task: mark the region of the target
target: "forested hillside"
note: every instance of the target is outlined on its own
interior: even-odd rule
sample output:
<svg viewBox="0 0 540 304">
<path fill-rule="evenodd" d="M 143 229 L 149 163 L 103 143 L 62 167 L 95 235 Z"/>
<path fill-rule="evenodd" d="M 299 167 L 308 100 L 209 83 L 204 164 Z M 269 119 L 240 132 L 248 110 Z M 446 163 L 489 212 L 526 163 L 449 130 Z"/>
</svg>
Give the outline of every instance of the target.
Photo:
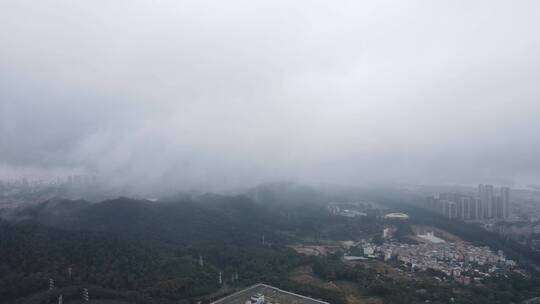
<svg viewBox="0 0 540 304">
<path fill-rule="evenodd" d="M 0 237 L 0 256 L 7 257 L 0 261 L 0 299 L 4 302 L 46 291 L 51 277 L 55 282 L 55 289 L 36 298 L 24 298 L 23 302 L 46 303 L 58 293 L 67 293 L 67 297 L 80 298 L 79 290 L 85 286 L 92 286 L 94 298 L 142 299 L 146 302 L 164 302 L 195 298 L 212 293 L 219 288 L 218 277 L 221 271 L 225 285 L 230 287 L 261 281 L 277 283 L 295 266 L 302 263 L 302 258 L 281 244 L 291 236 L 280 233 L 281 229 L 294 228 L 304 222 L 291 220 L 280 212 L 255 203 L 245 197 L 230 197 L 214 195 L 205 195 L 193 200 L 157 202 L 121 198 L 94 204 L 82 201 L 52 200 L 11 213 L 10 222 L 2 221 Z"/>
</svg>

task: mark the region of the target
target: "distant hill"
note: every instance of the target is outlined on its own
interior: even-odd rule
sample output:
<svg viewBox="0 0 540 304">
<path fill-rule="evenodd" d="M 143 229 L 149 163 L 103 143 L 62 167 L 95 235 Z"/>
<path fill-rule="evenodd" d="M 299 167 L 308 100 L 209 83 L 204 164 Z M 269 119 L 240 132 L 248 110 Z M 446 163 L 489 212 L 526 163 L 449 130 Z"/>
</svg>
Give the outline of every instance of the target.
<svg viewBox="0 0 540 304">
<path fill-rule="evenodd" d="M 311 204 L 320 204 L 327 203 L 329 199 L 327 194 L 319 190 L 309 186 L 290 182 L 276 182 L 274 183 L 269 183 L 260 185 L 247 191 L 247 195 L 256 202 L 265 205 L 278 205 L 293 206 Z"/>
<path fill-rule="evenodd" d="M 218 288 L 218 272 L 222 271 L 228 284 L 249 284 L 259 281 L 279 283 L 300 258 L 291 250 L 283 246 L 274 245 L 282 236 L 278 227 L 283 221 L 283 215 L 277 211 L 255 203 L 246 196 L 226 196 L 211 194 L 206 194 L 178 201 L 157 201 L 139 200 L 122 197 L 97 203 L 56 199 L 13 211 L 7 221 L 0 222 L 0 256 L 9 258 L 0 260 L 0 303 L 18 299 L 17 303 L 49 303 L 55 293 L 46 292 L 50 278 L 54 278 L 62 292 L 72 292 L 76 286 L 96 286 L 93 291 L 109 298 L 144 303 L 176 303 L 180 299 L 193 298 L 211 293 Z M 76 272 L 76 278 L 70 280 L 66 278 L 67 269 L 72 265 Z M 241 272 L 238 280 L 231 281 L 231 275 Z M 199 256 L 204 257 L 204 266 L 199 265 Z M 267 243 L 261 243 L 263 234 Z"/>
<path fill-rule="evenodd" d="M 82 200 L 72 200 L 60 198 L 54 198 L 37 204 L 26 207 L 23 206 L 13 210 L 5 216 L 5 219 L 17 222 L 28 220 L 53 225 L 60 219 L 68 219 L 71 215 L 76 213 L 80 210 L 90 205 L 89 202 Z"/>
<path fill-rule="evenodd" d="M 256 204 L 245 196 L 237 196 L 231 197 L 212 194 L 206 194 L 182 201 L 154 202 L 146 200 L 138 200 L 123 197 L 98 203 L 91 203 L 83 201 L 57 200 L 48 201 L 17 211 L 10 216 L 10 220 L 16 222 L 34 222 L 71 231 L 96 231 L 112 233 L 121 237 L 191 244 L 198 244 L 208 242 L 230 242 L 243 243 L 258 242 L 265 233 L 270 237 L 273 232 L 273 213 L 269 208 Z"/>
</svg>

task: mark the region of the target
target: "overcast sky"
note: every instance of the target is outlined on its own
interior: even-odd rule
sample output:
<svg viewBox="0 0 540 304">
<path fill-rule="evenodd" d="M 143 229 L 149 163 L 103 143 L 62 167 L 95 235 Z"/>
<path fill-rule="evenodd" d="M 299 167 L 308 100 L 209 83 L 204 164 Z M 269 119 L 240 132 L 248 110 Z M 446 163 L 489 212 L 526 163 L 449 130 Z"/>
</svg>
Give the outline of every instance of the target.
<svg viewBox="0 0 540 304">
<path fill-rule="evenodd" d="M 225 188 L 276 180 L 353 184 L 369 181 L 394 181 L 420 183 L 537 182 L 540 177 L 540 1 L 235 1 L 44 1 L 4 0 L 0 2 L 0 178 L 88 171 L 113 184 L 211 188 Z"/>
</svg>

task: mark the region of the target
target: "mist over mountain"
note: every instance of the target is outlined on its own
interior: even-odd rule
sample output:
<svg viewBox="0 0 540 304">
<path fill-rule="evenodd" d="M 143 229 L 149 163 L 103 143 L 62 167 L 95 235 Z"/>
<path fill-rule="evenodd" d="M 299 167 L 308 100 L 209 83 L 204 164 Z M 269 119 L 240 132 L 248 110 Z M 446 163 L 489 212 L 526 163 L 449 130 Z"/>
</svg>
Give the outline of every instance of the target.
<svg viewBox="0 0 540 304">
<path fill-rule="evenodd" d="M 0 4 L 0 303 L 27 304 L 361 304 L 453 303 L 458 304 L 540 304 L 540 1 L 418 1 L 378 0 L 218 1 L 126 0 L 122 1 L 2 0 Z"/>
<path fill-rule="evenodd" d="M 45 4 L 22 1 L 3 1 L 0 5 L 0 178 L 5 179 L 24 177 L 47 178 L 85 173 L 99 176 L 105 185 L 130 193 L 171 193 L 180 190 L 216 191 L 280 180 L 290 180 L 309 183 L 425 182 L 469 184 L 488 182 L 522 185 L 538 182 L 540 146 L 537 139 L 539 106 L 539 6 L 534 0 L 509 3 L 504 1 L 435 3 L 390 1 L 372 2 L 345 1 L 334 5 L 313 1 L 256 3 L 241 0 L 226 4 L 212 1 L 151 3 L 142 1 L 120 3 L 51 1 Z"/>
</svg>

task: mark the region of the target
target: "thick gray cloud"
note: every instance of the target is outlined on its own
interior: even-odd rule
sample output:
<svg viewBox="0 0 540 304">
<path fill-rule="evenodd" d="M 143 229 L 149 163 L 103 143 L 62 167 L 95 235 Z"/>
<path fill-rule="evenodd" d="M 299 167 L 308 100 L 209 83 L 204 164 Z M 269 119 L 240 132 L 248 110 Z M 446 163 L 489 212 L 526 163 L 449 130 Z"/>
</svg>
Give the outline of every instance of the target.
<svg viewBox="0 0 540 304">
<path fill-rule="evenodd" d="M 4 176 L 18 173 L 71 170 L 94 172 L 118 185 L 125 184 L 176 187 L 229 187 L 279 179 L 295 179 L 312 182 L 352 183 L 377 180 L 466 183 L 502 179 L 519 182 L 539 180 L 540 167 L 540 3 L 536 1 L 234 1 L 7 1 L 0 2 L 0 170 Z"/>
</svg>

